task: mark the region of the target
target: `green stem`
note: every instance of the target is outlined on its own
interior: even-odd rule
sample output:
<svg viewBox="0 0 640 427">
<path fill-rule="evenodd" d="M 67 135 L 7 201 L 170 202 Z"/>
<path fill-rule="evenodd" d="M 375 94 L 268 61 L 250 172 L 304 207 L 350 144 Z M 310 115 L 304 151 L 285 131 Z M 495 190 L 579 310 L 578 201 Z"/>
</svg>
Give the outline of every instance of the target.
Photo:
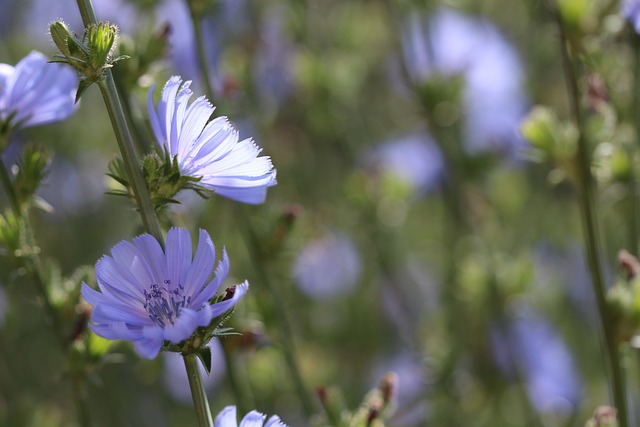
<svg viewBox="0 0 640 427">
<path fill-rule="evenodd" d="M 286 363 L 293 381 L 298 395 L 301 400 L 305 414 L 309 417 L 314 413 L 314 406 L 313 399 L 305 384 L 299 369 L 295 354 L 295 349 L 293 341 L 293 332 L 286 314 L 286 308 L 283 303 L 281 296 L 283 293 L 278 290 L 275 284 L 271 281 L 263 262 L 264 256 L 258 236 L 254 229 L 250 218 L 244 207 L 240 208 L 242 219 L 245 225 L 245 243 L 250 253 L 254 268 L 259 277 L 260 282 L 267 290 L 272 297 L 275 307 L 276 315 L 280 332 L 280 338 Z"/>
<path fill-rule="evenodd" d="M 205 87 L 206 92 L 209 98 L 209 102 L 214 103 L 213 93 L 213 89 L 210 82 L 210 72 L 206 55 L 205 46 L 203 36 L 201 13 L 193 8 L 193 2 L 187 1 L 194 30 L 196 45 L 196 50 L 199 66 L 201 76 L 201 80 Z"/>
<path fill-rule="evenodd" d="M 202 378 L 199 369 L 197 356 L 193 353 L 183 354 L 183 355 L 191 392 L 195 410 L 197 415 L 198 423 L 199 427 L 213 427 L 213 421 Z"/>
<path fill-rule="evenodd" d="M 147 187 L 135 152 L 134 143 L 129 130 L 115 85 L 110 70 L 106 70 L 104 79 L 98 83 L 104 99 L 117 139 L 119 148 L 125 164 L 126 171 L 133 189 L 134 196 L 145 228 L 149 234 L 153 235 L 164 248 L 164 239 L 156 213 Z"/>
<path fill-rule="evenodd" d="M 27 212 L 20 206 L 15 189 L 8 173 L 7 169 L 0 158 L 0 180 L 4 189 L 10 200 L 14 214 L 24 222 L 25 242 L 30 249 L 25 258 L 27 265 L 27 270 L 31 273 L 32 279 L 37 291 L 41 296 L 47 315 L 52 323 L 53 332 L 60 347 L 63 354 L 67 354 L 68 348 L 67 338 L 64 333 L 64 329 L 57 312 L 49 297 L 42 271 L 42 264 L 37 252 L 37 247 Z M 78 393 L 78 384 L 81 380 L 77 378 L 74 382 L 74 389 L 75 401 L 81 426 L 88 427 L 91 425 L 88 415 L 88 401 L 85 394 Z"/>
<path fill-rule="evenodd" d="M 592 279 L 611 372 L 611 385 L 614 404 L 616 408 L 620 427 L 628 427 L 628 415 L 624 381 L 617 340 L 615 336 L 615 331 L 606 304 L 606 291 L 602 274 L 602 268 L 599 253 L 600 248 L 596 214 L 594 206 L 593 178 L 591 174 L 591 158 L 585 133 L 580 104 L 577 71 L 568 49 L 568 43 L 562 19 L 556 9 L 556 18 L 560 33 L 563 65 L 573 120 L 578 130 L 578 159 L 579 175 L 578 184 L 580 196 L 581 211 L 583 218 L 583 226 L 587 249 L 587 257 Z"/>
<path fill-rule="evenodd" d="M 640 141 L 640 37 L 632 28 L 630 31 L 631 42 L 634 53 L 634 81 L 633 108 L 631 122 L 634 123 L 636 134 L 636 141 Z M 629 249 L 633 254 L 638 255 L 638 224 L 639 217 L 638 204 L 637 171 L 632 166 L 632 174 L 630 188 L 630 228 L 629 226 L 631 244 Z"/>
<path fill-rule="evenodd" d="M 111 70 L 106 69 L 102 80 L 98 82 L 111 122 L 115 132 L 119 148 L 125 164 L 126 171 L 133 189 L 134 196 L 145 228 L 149 234 L 153 235 L 164 248 L 164 239 L 158 219 L 137 158 L 134 142 L 130 132 L 115 84 Z M 96 24 L 97 22 L 91 0 L 76 0 L 85 26 Z"/>
<path fill-rule="evenodd" d="M 14 187 L 7 169 L 0 156 L 0 179 L 8 198 L 13 210 L 15 211 L 16 215 L 20 216 L 21 211 L 17 196 Z"/>
</svg>

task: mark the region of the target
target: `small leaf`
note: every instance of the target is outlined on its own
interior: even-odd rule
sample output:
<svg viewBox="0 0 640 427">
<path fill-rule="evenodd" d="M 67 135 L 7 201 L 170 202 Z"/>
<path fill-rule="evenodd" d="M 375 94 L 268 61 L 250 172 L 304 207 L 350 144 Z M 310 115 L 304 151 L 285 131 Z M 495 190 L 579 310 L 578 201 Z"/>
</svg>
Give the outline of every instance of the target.
<svg viewBox="0 0 640 427">
<path fill-rule="evenodd" d="M 91 86 L 93 82 L 86 79 L 81 79 L 78 87 L 74 103 L 76 103 L 81 99 L 79 98 L 83 95 L 87 88 Z"/>
<path fill-rule="evenodd" d="M 196 354 L 198 358 L 199 358 L 202 363 L 207 375 L 210 375 L 211 368 L 212 364 L 212 360 L 211 349 L 208 347 L 202 347 Z"/>
</svg>

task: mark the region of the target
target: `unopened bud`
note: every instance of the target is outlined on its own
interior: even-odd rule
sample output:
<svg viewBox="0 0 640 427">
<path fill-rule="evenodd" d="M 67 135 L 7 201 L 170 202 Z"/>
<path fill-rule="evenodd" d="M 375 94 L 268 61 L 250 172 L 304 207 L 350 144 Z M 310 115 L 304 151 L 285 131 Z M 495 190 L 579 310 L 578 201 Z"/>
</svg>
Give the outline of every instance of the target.
<svg viewBox="0 0 640 427">
<path fill-rule="evenodd" d="M 608 406 L 599 406 L 596 410 L 593 417 L 585 423 L 585 427 L 618 427 L 617 416 L 617 411 L 615 408 Z"/>
<path fill-rule="evenodd" d="M 390 403 L 394 399 L 397 388 L 398 380 L 398 375 L 393 372 L 388 372 L 383 378 L 380 383 L 379 388 L 382 395 L 382 398 L 385 405 Z"/>
</svg>

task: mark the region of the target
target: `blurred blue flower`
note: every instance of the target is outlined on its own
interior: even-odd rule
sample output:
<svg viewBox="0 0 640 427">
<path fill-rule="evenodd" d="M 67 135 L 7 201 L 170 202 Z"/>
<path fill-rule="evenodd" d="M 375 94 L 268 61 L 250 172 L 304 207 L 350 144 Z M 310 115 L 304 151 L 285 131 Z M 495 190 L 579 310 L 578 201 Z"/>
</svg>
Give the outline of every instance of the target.
<svg viewBox="0 0 640 427">
<path fill-rule="evenodd" d="M 137 237 L 132 242 L 122 241 L 111 249 L 111 256 L 105 255 L 96 263 L 96 277 L 101 293 L 82 283 L 82 295 L 93 307 L 91 329 L 97 334 L 108 339 L 123 339 L 133 341 L 136 350 L 141 356 L 151 359 L 157 356 L 165 340 L 175 344 L 188 339 L 197 328 L 208 326 L 213 318 L 221 315 L 233 307 L 249 288 L 247 282 L 228 289 L 224 300 L 214 304 L 209 302 L 227 275 L 229 264 L 225 251 L 222 260 L 217 266 L 213 280 L 207 284 L 215 263 L 215 248 L 207 232 L 201 229 L 195 256 L 192 261 L 192 244 L 189 232 L 180 228 L 172 228 L 168 233 L 164 252 L 153 236 L 146 234 Z"/>
<path fill-rule="evenodd" d="M 276 414 L 271 417 L 264 423 L 266 416 L 254 410 L 245 415 L 240 423 L 240 427 L 265 427 L 286 427 L 286 424 L 282 423 L 279 417 Z M 217 415 L 214 421 L 214 427 L 238 427 L 236 415 L 236 406 L 227 406 Z"/>
<path fill-rule="evenodd" d="M 14 67 L 7 64 L 0 64 L 0 129 L 8 124 L 9 128 L 22 128 L 41 125 L 63 120 L 72 115 L 75 111 L 74 99 L 78 82 L 75 72 L 66 66 L 49 63 L 47 57 L 36 51 L 32 51 Z"/>
<path fill-rule="evenodd" d="M 575 367 L 575 361 L 570 350 L 563 339 L 549 322 L 536 314 L 528 313 L 507 325 L 507 337 L 494 331 L 492 338 L 496 359 L 505 372 L 512 372 L 512 363 L 517 363 L 525 382 L 530 401 L 539 412 L 569 415 L 574 411 L 579 401 L 581 393 L 581 383 L 579 374 Z M 508 352 L 512 352 L 510 358 Z"/>
<path fill-rule="evenodd" d="M 8 301 L 6 293 L 2 285 L 0 283 L 0 328 L 3 326 L 8 313 L 9 304 Z"/>
<path fill-rule="evenodd" d="M 309 243 L 302 249 L 293 266 L 293 276 L 300 289 L 307 295 L 313 298 L 324 300 L 346 295 L 353 291 L 360 277 L 362 267 L 360 256 L 351 238 L 343 234 L 335 234 L 331 233 Z"/>
<path fill-rule="evenodd" d="M 238 36 L 251 27 L 246 10 L 247 0 L 219 0 L 211 12 L 203 16 L 201 24 L 205 45 L 205 55 L 209 69 L 210 75 L 208 76 L 214 92 L 213 97 L 222 96 L 224 89 L 224 77 L 221 72 L 219 64 L 225 42 Z M 165 0 L 156 9 L 158 22 L 168 22 L 170 29 L 169 40 L 171 61 L 176 71 L 187 79 L 194 81 L 197 87 L 203 88 L 196 50 L 195 34 L 187 4 L 184 0 Z"/>
<path fill-rule="evenodd" d="M 258 157 L 261 151 L 250 138 L 238 142 L 238 133 L 224 116 L 208 121 L 215 109 L 203 95 L 188 106 L 192 93 L 189 80 L 183 84 L 180 77 L 174 76 L 169 79 L 162 91 L 162 96 L 156 112 L 153 102 L 153 86 L 148 97 L 148 106 L 151 124 L 158 143 L 167 150 L 172 157 L 177 156 L 182 175 L 202 177 L 198 184 L 221 195 L 244 203 L 257 204 L 265 201 L 267 188 L 276 184 L 276 171 L 273 167 L 270 158 L 266 156 Z"/>
<path fill-rule="evenodd" d="M 177 353 L 164 353 L 164 367 L 163 378 L 166 391 L 175 399 L 186 404 L 192 404 L 192 397 L 184 361 Z M 207 374 L 202 364 L 198 364 L 205 389 L 208 391 L 214 388 L 220 381 L 224 375 L 225 371 L 224 353 L 219 340 L 213 339 L 207 345 L 211 351 L 211 359 L 212 365 L 210 373 Z"/>
<path fill-rule="evenodd" d="M 413 192 L 419 195 L 432 190 L 438 183 L 444 172 L 444 162 L 441 152 L 430 136 L 425 132 L 406 135 L 374 148 L 368 155 L 367 162 L 369 169 L 373 171 L 374 175 L 390 176 L 400 180 L 411 188 Z"/>
<path fill-rule="evenodd" d="M 621 13 L 623 17 L 633 24 L 636 33 L 640 34 L 640 0 L 623 0 L 621 7 Z"/>
<path fill-rule="evenodd" d="M 420 85 L 431 77 L 460 75 L 464 77 L 463 102 L 463 115 L 465 119 L 465 137 L 467 149 L 472 153 L 487 151 L 514 153 L 523 147 L 524 142 L 519 132 L 520 122 L 526 111 L 527 103 L 523 88 L 523 68 L 515 50 L 493 25 L 488 22 L 467 17 L 451 9 L 442 8 L 429 19 L 416 14 L 410 17 L 403 35 L 403 53 L 405 66 L 409 76 L 414 83 Z"/>
<path fill-rule="evenodd" d="M 254 79 L 259 94 L 262 99 L 269 107 L 278 107 L 291 93 L 294 88 L 292 71 L 293 63 L 293 45 L 285 31 L 285 7 L 277 7 L 270 8 L 261 29 L 260 46 L 257 50 L 257 56 L 255 60 Z M 268 108 L 265 110 L 271 110 L 274 108 Z"/>
</svg>

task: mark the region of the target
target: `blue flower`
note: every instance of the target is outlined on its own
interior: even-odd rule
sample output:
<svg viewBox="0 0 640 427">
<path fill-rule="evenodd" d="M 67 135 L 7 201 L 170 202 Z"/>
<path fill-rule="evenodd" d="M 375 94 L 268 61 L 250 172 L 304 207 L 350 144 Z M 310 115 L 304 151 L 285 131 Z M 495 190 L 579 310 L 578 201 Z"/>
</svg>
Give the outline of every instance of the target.
<svg viewBox="0 0 640 427">
<path fill-rule="evenodd" d="M 32 51 L 14 67 L 7 64 L 0 64 L 0 129 L 8 124 L 8 128 L 22 128 L 46 124 L 66 119 L 74 113 L 75 109 L 74 103 L 76 90 L 78 82 L 76 74 L 69 67 L 58 64 L 49 63 L 47 57 L 36 51 Z"/>
<path fill-rule="evenodd" d="M 182 82 L 180 77 L 174 76 L 169 79 L 164 88 L 156 111 L 153 101 L 153 87 L 149 94 L 148 105 L 151 124 L 158 143 L 167 150 L 172 157 L 177 156 L 181 173 L 186 176 L 201 177 L 200 185 L 221 195 L 244 203 L 257 204 L 264 202 L 267 188 L 276 184 L 276 172 L 268 156 L 258 157 L 260 150 L 250 138 L 239 141 L 238 133 L 224 116 L 208 121 L 215 109 L 203 95 L 188 105 L 193 92 L 189 89 L 191 81 Z"/>
<path fill-rule="evenodd" d="M 98 335 L 108 339 L 123 339 L 133 341 L 136 350 L 141 356 L 151 359 L 157 356 L 165 340 L 175 344 L 189 338 L 197 328 L 208 326 L 214 318 L 231 309 L 249 288 L 247 282 L 228 289 L 224 299 L 212 305 L 210 301 L 227 275 L 229 264 L 225 251 L 222 260 L 217 266 L 213 280 L 207 284 L 215 263 L 215 248 L 207 232 L 200 229 L 198 247 L 192 260 L 192 244 L 189 232 L 180 228 L 172 228 L 168 233 L 164 252 L 154 237 L 148 234 L 141 235 L 132 241 L 122 241 L 111 249 L 111 256 L 106 255 L 97 262 L 95 269 L 99 292 L 82 283 L 82 295 L 93 307 L 91 329 Z"/>
<path fill-rule="evenodd" d="M 410 79 L 419 86 L 435 76 L 455 77 L 460 75 L 464 81 L 462 97 L 466 147 L 470 153 L 491 152 L 504 152 L 514 154 L 523 147 L 524 141 L 519 133 L 520 124 L 526 110 L 527 102 L 523 87 L 524 73 L 518 54 L 505 37 L 489 22 L 467 17 L 449 8 L 442 8 L 430 17 L 417 14 L 410 16 L 403 30 L 402 42 L 404 63 Z"/>
<path fill-rule="evenodd" d="M 349 236 L 339 233 L 331 233 L 309 243 L 301 250 L 293 266 L 293 276 L 300 289 L 307 295 L 318 300 L 328 300 L 347 295 L 354 290 L 361 275 L 362 265 L 360 256 L 355 245 Z"/>
<path fill-rule="evenodd" d="M 621 7 L 621 12 L 622 16 L 633 24 L 636 33 L 640 34 L 640 0 L 623 0 Z"/>
<path fill-rule="evenodd" d="M 274 415 L 268 419 L 265 425 L 264 423 L 266 416 L 254 410 L 244 416 L 240 423 L 240 427 L 287 427 L 286 424 L 282 423 L 278 416 Z M 236 406 L 227 406 L 217 415 L 214 421 L 214 427 L 238 427 L 236 415 Z"/>
</svg>

